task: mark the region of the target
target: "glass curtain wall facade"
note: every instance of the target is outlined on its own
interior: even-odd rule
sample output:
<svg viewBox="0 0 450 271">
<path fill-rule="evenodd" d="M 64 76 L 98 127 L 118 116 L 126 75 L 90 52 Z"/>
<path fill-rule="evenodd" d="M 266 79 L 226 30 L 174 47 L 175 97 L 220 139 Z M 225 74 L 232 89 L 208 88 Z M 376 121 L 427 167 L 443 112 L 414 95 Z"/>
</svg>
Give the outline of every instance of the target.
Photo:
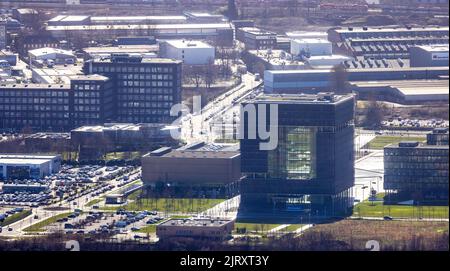
<svg viewBox="0 0 450 271">
<path fill-rule="evenodd" d="M 389 146 L 384 149 L 384 166 L 385 170 L 384 181 L 384 188 L 388 193 L 387 200 L 393 202 L 405 200 L 415 200 L 423 203 L 442 204 L 448 204 L 449 180 L 449 150 L 448 146 L 425 146 L 409 147 Z"/>
<path fill-rule="evenodd" d="M 328 100 L 324 100 L 315 95 L 290 95 L 265 95 L 247 103 L 256 105 L 257 116 L 260 104 L 278 104 L 278 146 L 273 150 L 260 150 L 260 144 L 263 140 L 249 138 L 247 133 L 249 118 L 247 113 L 241 116 L 241 125 L 245 125 L 243 138 L 240 142 L 241 154 L 241 169 L 245 177 L 241 184 L 241 201 L 240 210 L 254 212 L 287 212 L 291 211 L 320 216 L 344 216 L 350 214 L 353 201 L 351 190 L 354 183 L 354 155 L 353 146 L 354 127 L 353 123 L 354 109 L 354 99 L 352 95 L 342 96 L 333 96 Z"/>
<path fill-rule="evenodd" d="M 268 175 L 274 178 L 283 178 L 289 180 L 295 180 L 310 179 L 316 177 L 316 167 L 315 163 L 316 159 L 316 129 L 307 127 L 295 127 L 286 126 L 278 128 L 279 138 L 278 148 L 268 152 Z"/>
</svg>

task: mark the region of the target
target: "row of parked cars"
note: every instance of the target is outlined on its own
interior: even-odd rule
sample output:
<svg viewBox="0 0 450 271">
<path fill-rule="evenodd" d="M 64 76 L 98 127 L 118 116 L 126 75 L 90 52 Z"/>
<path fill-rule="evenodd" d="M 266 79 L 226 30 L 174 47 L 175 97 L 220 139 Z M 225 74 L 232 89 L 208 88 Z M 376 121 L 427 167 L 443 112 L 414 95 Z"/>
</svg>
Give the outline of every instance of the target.
<svg viewBox="0 0 450 271">
<path fill-rule="evenodd" d="M 16 208 L 9 210 L 4 213 L 0 213 L 0 222 L 3 222 L 7 217 L 16 213 L 20 213 L 20 212 L 24 211 L 24 208 L 23 208 L 17 207 L 19 208 Z"/>
<path fill-rule="evenodd" d="M 8 193 L 0 192 L 0 204 L 8 205 L 9 204 L 36 207 L 43 205 L 49 205 L 52 197 L 49 191 L 42 192 L 38 193 L 34 193 L 26 191 L 19 192 L 17 191 L 14 193 Z"/>
<path fill-rule="evenodd" d="M 131 224 L 141 221 L 147 217 L 150 216 L 156 216 L 158 212 L 154 211 L 148 211 L 134 212 L 122 210 L 117 210 L 116 214 L 124 216 L 124 218 L 116 222 L 115 225 L 116 228 L 124 228 Z M 148 224 L 152 224 L 157 223 L 154 221 L 158 221 L 161 219 L 158 217 L 159 220 L 155 220 L 155 218 L 152 218 L 146 222 L 152 221 L 153 223 L 146 223 Z M 133 231 L 137 231 L 140 230 L 138 227 L 134 227 L 130 229 Z"/>
</svg>

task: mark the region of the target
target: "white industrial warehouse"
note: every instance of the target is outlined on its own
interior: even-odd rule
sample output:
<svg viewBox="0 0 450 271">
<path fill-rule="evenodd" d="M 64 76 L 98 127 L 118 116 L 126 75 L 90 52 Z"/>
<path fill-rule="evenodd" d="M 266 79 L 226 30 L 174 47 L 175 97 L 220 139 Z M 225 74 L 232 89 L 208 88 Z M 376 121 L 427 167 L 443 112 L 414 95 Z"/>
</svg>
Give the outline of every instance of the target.
<svg viewBox="0 0 450 271">
<path fill-rule="evenodd" d="M 195 40 L 166 40 L 163 45 L 161 49 L 161 54 L 165 57 L 178 60 L 183 61 L 184 64 L 191 65 L 204 65 L 210 62 L 214 62 L 215 58 L 215 48 L 212 46 L 204 42 Z"/>
</svg>

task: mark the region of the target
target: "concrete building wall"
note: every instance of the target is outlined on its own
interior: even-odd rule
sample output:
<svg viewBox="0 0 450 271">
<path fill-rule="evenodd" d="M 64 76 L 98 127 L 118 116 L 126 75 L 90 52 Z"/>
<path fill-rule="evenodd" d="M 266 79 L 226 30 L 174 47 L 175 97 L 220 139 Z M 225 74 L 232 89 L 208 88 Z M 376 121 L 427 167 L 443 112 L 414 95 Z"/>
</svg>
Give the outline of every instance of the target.
<svg viewBox="0 0 450 271">
<path fill-rule="evenodd" d="M 331 55 L 332 53 L 332 43 L 327 41 L 328 40 L 320 39 L 302 39 L 300 40 L 292 40 L 291 43 L 291 54 L 295 55 L 295 56 L 299 55 L 302 51 L 306 53 L 308 53 L 312 56 Z"/>
<path fill-rule="evenodd" d="M 234 182 L 240 179 L 241 175 L 240 166 L 240 156 L 236 154 L 236 157 L 230 158 L 192 158 L 170 157 L 147 156 L 142 158 L 142 176 L 144 183 L 169 182 L 176 182 L 186 184 L 225 184 Z"/>
<path fill-rule="evenodd" d="M 195 46 L 198 42 L 186 41 L 179 41 L 187 44 L 191 43 L 194 45 L 191 47 L 178 47 L 173 44 L 169 42 L 166 43 L 165 57 L 183 61 L 184 64 L 191 65 L 203 65 L 208 64 L 209 61 L 215 61 L 215 49 L 211 46 L 206 48 L 204 47 L 199 47 Z"/>
</svg>

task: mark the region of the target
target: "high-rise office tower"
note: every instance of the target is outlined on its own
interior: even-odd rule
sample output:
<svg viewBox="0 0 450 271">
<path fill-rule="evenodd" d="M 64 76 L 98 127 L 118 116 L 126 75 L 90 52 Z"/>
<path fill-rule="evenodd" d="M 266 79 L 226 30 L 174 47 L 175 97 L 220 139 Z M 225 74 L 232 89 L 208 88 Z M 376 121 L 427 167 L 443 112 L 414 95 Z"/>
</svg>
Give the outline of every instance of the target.
<svg viewBox="0 0 450 271">
<path fill-rule="evenodd" d="M 244 103 L 244 111 L 241 115 L 241 125 L 244 125 L 244 133 L 241 142 L 241 168 L 246 177 L 241 183 L 241 209 L 249 211 L 296 211 L 317 216 L 337 216 L 349 214 L 353 201 L 351 190 L 354 183 L 354 109 L 355 101 L 353 95 L 338 96 L 331 93 L 320 93 L 314 95 L 298 94 L 268 94 L 259 96 Z M 266 118 L 266 126 L 277 132 L 278 136 L 276 148 L 272 150 L 261 149 L 261 143 L 269 140 L 261 140 L 259 135 L 254 140 L 250 135 L 251 121 L 256 121 L 264 107 L 266 107 L 262 114 L 270 115 L 275 112 L 277 122 L 271 123 L 275 118 Z M 251 117 L 252 112 L 246 106 L 254 106 L 255 117 Z M 257 122 L 255 127 L 258 131 L 261 123 Z M 277 105 L 277 110 L 272 109 L 269 105 Z"/>
<path fill-rule="evenodd" d="M 108 77 L 112 80 L 115 100 L 116 112 L 116 118 L 118 122 L 139 123 L 171 123 L 175 118 L 170 116 L 170 109 L 175 104 L 181 103 L 181 68 L 182 62 L 174 60 L 157 58 L 151 59 L 147 59 L 126 54 L 113 54 L 111 58 L 103 59 L 96 59 L 86 62 L 84 68 L 86 74 L 101 74 Z"/>
</svg>

